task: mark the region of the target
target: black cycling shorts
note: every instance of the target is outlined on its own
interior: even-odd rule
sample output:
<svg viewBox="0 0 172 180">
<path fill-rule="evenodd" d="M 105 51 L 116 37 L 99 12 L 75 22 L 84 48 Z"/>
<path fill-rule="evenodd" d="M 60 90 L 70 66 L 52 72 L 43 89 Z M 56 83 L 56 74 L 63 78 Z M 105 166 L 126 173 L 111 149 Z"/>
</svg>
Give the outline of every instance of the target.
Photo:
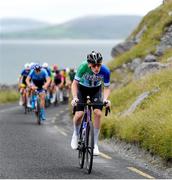
<svg viewBox="0 0 172 180">
<path fill-rule="evenodd" d="M 100 86 L 92 88 L 90 88 L 83 86 L 79 84 L 78 87 L 78 94 L 77 94 L 79 101 L 78 103 L 86 103 L 86 100 L 87 96 L 90 96 L 91 100 L 92 103 L 96 103 L 101 104 L 103 102 L 102 99 L 102 87 Z M 76 107 L 76 111 L 84 111 L 84 106 L 82 105 L 77 105 Z M 103 106 L 101 105 L 96 105 L 92 107 L 94 108 L 92 109 L 98 109 L 102 110 Z"/>
</svg>

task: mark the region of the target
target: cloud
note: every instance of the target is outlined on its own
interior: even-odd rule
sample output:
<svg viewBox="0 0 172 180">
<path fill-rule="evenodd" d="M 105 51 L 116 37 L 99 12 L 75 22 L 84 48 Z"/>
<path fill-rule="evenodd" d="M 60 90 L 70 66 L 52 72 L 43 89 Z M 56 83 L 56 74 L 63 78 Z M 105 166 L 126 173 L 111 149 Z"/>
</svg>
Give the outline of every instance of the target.
<svg viewBox="0 0 172 180">
<path fill-rule="evenodd" d="M 9 17 L 32 18 L 45 21 L 54 22 L 62 22 L 69 19 L 77 17 L 86 15 L 101 14 L 132 14 L 145 15 L 149 11 L 153 9 L 162 3 L 162 0 L 106 0 L 0 0 L 0 17 Z"/>
</svg>

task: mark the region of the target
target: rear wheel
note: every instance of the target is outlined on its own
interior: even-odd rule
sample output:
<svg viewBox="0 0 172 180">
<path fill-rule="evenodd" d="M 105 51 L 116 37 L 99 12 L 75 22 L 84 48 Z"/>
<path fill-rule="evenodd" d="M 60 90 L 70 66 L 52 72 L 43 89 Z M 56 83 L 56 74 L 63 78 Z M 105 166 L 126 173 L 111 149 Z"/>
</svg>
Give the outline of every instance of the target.
<svg viewBox="0 0 172 180">
<path fill-rule="evenodd" d="M 45 98 L 45 108 L 48 108 L 50 106 L 50 102 L 47 96 Z"/>
<path fill-rule="evenodd" d="M 89 121 L 88 125 L 87 123 L 86 136 L 86 168 L 88 173 L 90 174 L 92 169 L 93 162 L 93 158 L 94 142 L 94 130 L 93 126 L 92 121 Z"/>
</svg>

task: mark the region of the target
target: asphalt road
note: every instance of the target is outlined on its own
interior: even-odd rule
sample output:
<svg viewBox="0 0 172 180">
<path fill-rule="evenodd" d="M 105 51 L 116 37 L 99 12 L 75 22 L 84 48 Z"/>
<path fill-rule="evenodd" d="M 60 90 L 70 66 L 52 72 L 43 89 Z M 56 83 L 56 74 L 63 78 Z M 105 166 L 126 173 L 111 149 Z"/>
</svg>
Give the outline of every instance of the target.
<svg viewBox="0 0 172 180">
<path fill-rule="evenodd" d="M 51 178 L 80 179 L 92 179 L 90 178 L 99 179 L 108 179 L 112 178 L 125 179 L 161 178 L 155 173 L 137 166 L 131 162 L 111 151 L 110 152 L 108 147 L 100 146 L 101 155 L 94 157 L 94 161 L 92 173 L 88 175 L 85 169 L 80 169 L 78 165 L 77 151 L 71 149 L 70 144 L 71 137 L 73 128 L 71 119 L 69 113 L 68 105 L 61 105 L 57 107 L 52 107 L 47 109 L 47 119 L 44 124 L 38 126 L 33 112 L 25 116 L 23 109 L 16 104 L 0 105 L 0 178 L 24 179 L 33 178 L 41 178 L 47 179 Z"/>
</svg>

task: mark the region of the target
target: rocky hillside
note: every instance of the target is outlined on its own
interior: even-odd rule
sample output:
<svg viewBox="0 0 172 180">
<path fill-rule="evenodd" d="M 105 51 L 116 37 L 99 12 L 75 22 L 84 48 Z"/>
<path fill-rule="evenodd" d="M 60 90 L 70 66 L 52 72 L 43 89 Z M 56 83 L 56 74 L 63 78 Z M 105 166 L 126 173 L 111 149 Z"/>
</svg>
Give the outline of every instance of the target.
<svg viewBox="0 0 172 180">
<path fill-rule="evenodd" d="M 112 111 L 111 115 L 103 120 L 101 133 L 102 137 L 114 137 L 132 143 L 134 143 L 150 152 L 151 154 L 155 154 L 168 161 L 172 161 L 172 122 L 171 118 L 172 112 L 171 106 L 172 106 L 172 33 L 172 2 L 171 1 L 164 3 L 156 9 L 150 12 L 144 17 L 139 25 L 124 43 L 119 44 L 112 49 L 113 60 L 108 64 L 112 73 L 112 94 L 111 92 Z"/>
</svg>

